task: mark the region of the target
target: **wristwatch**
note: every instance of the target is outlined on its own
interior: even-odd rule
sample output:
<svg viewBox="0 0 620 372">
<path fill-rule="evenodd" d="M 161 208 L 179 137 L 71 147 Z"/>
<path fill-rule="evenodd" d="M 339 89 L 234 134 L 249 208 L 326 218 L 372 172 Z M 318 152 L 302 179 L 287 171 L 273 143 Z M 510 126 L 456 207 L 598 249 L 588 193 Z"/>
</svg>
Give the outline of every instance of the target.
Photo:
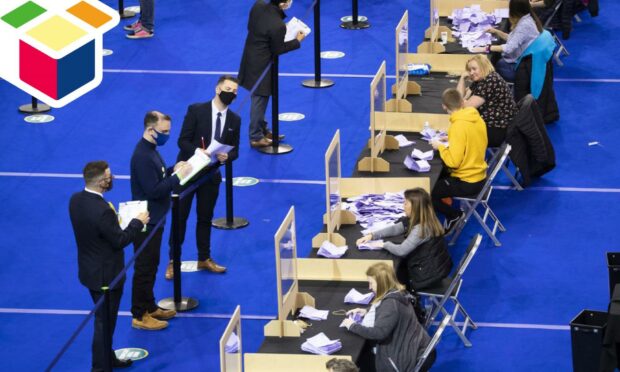
<svg viewBox="0 0 620 372">
<path fill-rule="evenodd" d="M 491 52 L 491 45 L 487 45 L 485 51 L 487 54 Z"/>
</svg>

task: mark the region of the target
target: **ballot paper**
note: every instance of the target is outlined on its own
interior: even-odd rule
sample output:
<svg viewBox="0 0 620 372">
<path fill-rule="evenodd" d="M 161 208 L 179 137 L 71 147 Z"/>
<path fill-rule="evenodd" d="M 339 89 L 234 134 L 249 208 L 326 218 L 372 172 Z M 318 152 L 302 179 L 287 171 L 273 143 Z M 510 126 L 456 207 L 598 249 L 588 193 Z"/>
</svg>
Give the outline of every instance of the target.
<svg viewBox="0 0 620 372">
<path fill-rule="evenodd" d="M 327 355 L 332 354 L 340 350 L 342 347 L 340 340 L 331 340 L 322 332 L 308 339 L 301 346 L 302 351 L 305 351 L 314 354 L 323 355 Z"/>
<path fill-rule="evenodd" d="M 228 353 L 237 353 L 239 349 L 239 339 L 236 333 L 232 332 L 227 341 L 225 347 L 225 352 Z"/>
<path fill-rule="evenodd" d="M 209 165 L 217 162 L 217 154 L 226 153 L 230 152 L 234 147 L 232 146 L 219 143 L 217 140 L 213 139 L 210 144 L 206 150 L 212 156 L 208 157 L 203 150 L 196 148 L 194 155 L 186 162 L 191 165 L 192 169 L 189 175 L 180 180 L 180 184 L 184 185 L 194 177 L 198 173 L 202 170 Z M 173 173 L 176 174 L 177 172 Z"/>
<path fill-rule="evenodd" d="M 430 143 L 431 141 L 436 140 L 443 144 L 447 146 L 448 142 L 444 140 L 441 140 L 446 137 L 447 137 L 447 133 L 443 131 L 437 131 L 429 127 L 423 129 L 421 133 L 422 139 L 423 139 Z"/>
<path fill-rule="evenodd" d="M 396 135 L 394 138 L 398 141 L 399 147 L 406 147 L 416 143 L 414 142 L 416 141 L 411 141 L 406 138 L 403 134 L 398 134 L 400 135 Z"/>
<path fill-rule="evenodd" d="M 211 156 L 211 163 L 214 163 L 218 161 L 217 159 L 217 155 L 220 154 L 227 154 L 235 147 L 229 145 L 223 144 L 214 139 L 210 142 L 210 143 L 207 149 L 207 151 Z"/>
<path fill-rule="evenodd" d="M 348 248 L 347 246 L 338 247 L 332 243 L 328 241 L 324 241 L 321 245 L 317 253 L 318 256 L 322 256 L 328 258 L 338 258 L 342 257 Z"/>
<path fill-rule="evenodd" d="M 431 168 L 429 163 L 425 160 L 417 160 L 413 159 L 409 154 L 405 159 L 404 161 L 404 165 L 409 169 L 418 172 L 426 172 L 430 171 Z"/>
<path fill-rule="evenodd" d="M 489 14 L 481 10 L 479 6 L 473 5 L 472 6 L 460 9 L 455 9 L 449 18 L 452 20 L 453 36 L 458 37 L 462 47 L 469 49 L 475 47 L 483 47 L 491 44 L 494 40 L 493 36 L 485 31 L 501 22 L 502 17 L 497 15 L 504 15 L 504 12 L 496 12 Z"/>
<path fill-rule="evenodd" d="M 363 229 L 363 234 L 367 234 L 373 232 L 390 225 L 400 218 L 405 216 L 403 207 L 404 199 L 402 191 L 397 193 L 373 194 L 364 194 L 359 196 L 347 198 L 347 202 L 342 202 L 342 209 L 350 212 L 356 217 L 356 221 L 360 224 Z"/>
<path fill-rule="evenodd" d="M 148 211 L 148 201 L 129 201 L 119 203 L 118 213 L 118 217 L 120 226 L 123 230 L 128 226 L 131 220 L 135 218 L 141 213 Z M 143 231 L 146 231 L 146 227 L 145 225 Z"/>
<path fill-rule="evenodd" d="M 327 310 L 318 310 L 311 306 L 305 305 L 300 311 L 299 315 L 300 317 L 305 318 L 312 320 L 323 320 L 327 319 L 329 311 Z"/>
<path fill-rule="evenodd" d="M 311 33 L 311 29 L 307 25 L 297 18 L 293 17 L 286 25 L 287 30 L 284 41 L 286 42 L 294 40 L 299 32 L 302 32 L 306 37 Z"/>
<path fill-rule="evenodd" d="M 358 312 L 353 312 L 349 314 L 348 317 L 350 319 L 357 323 L 361 323 L 363 319 L 363 316 Z"/>
<path fill-rule="evenodd" d="M 374 293 L 370 292 L 366 294 L 362 294 L 355 289 L 353 287 L 346 295 L 343 302 L 348 303 L 357 304 L 368 305 L 370 302 L 374 297 Z"/>
<path fill-rule="evenodd" d="M 424 152 L 416 148 L 412 151 L 411 156 L 416 159 L 423 160 L 432 160 L 434 156 L 434 154 L 433 150 L 431 150 Z"/>
<path fill-rule="evenodd" d="M 366 242 L 359 245 L 358 248 L 360 250 L 381 250 L 382 248 L 383 240 L 371 240 Z"/>
</svg>

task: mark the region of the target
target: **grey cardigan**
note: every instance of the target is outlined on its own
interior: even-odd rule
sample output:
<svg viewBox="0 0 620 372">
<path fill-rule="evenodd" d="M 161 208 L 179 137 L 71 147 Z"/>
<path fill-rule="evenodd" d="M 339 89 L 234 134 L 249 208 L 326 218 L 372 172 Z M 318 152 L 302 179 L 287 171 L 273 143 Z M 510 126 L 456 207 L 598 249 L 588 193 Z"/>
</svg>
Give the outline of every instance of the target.
<svg viewBox="0 0 620 372">
<path fill-rule="evenodd" d="M 391 242 L 384 242 L 384 249 L 397 256 L 404 257 L 413 251 L 420 245 L 425 242 L 429 238 L 420 238 L 420 225 L 415 225 L 404 241 L 400 244 L 395 244 Z M 405 234 L 406 230 L 402 222 L 399 222 L 372 233 L 372 239 L 382 239 Z"/>
</svg>

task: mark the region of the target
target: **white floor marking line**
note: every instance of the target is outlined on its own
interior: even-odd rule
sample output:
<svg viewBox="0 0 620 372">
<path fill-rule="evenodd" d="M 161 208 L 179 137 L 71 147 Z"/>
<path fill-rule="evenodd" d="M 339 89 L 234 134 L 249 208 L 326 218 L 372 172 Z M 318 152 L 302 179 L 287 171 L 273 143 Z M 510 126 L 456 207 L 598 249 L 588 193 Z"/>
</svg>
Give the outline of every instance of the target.
<svg viewBox="0 0 620 372">
<path fill-rule="evenodd" d="M 553 330 L 565 331 L 570 330 L 570 326 L 566 325 L 526 324 L 528 323 L 506 323 L 484 322 L 475 322 L 479 327 L 490 328 L 524 329 Z M 0 313 L 9 314 L 44 315 L 85 315 L 89 314 L 89 310 L 44 309 L 0 308 Z M 176 317 L 185 318 L 200 318 L 223 319 L 229 319 L 233 314 L 205 313 L 178 313 Z M 256 315 L 242 315 L 242 319 L 255 320 L 273 320 L 276 316 Z M 119 311 L 119 316 L 128 317 L 132 316 L 131 312 L 127 311 Z M 462 325 L 462 322 L 457 322 L 457 325 Z"/>
</svg>

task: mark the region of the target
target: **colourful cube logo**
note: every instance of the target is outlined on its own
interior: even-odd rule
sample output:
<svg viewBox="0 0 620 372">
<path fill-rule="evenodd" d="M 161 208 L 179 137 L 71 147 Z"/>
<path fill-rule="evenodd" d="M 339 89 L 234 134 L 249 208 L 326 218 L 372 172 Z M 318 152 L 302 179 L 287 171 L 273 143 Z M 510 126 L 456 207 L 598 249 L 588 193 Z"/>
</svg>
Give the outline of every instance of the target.
<svg viewBox="0 0 620 372">
<path fill-rule="evenodd" d="M 104 4 L 96 0 L 1 0 L 0 5 L 0 46 L 3 56 L 0 60 L 0 77 L 52 107 L 63 107 L 101 84 L 103 73 L 102 61 L 103 55 L 102 40 L 103 34 L 118 24 L 120 19 L 118 13 Z"/>
</svg>

